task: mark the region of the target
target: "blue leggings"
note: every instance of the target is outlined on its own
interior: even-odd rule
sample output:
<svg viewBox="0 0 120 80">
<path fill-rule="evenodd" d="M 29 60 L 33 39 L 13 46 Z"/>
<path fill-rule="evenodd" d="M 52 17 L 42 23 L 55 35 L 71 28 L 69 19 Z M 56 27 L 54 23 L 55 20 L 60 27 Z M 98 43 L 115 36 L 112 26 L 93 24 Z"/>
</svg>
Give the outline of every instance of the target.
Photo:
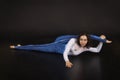
<svg viewBox="0 0 120 80">
<path fill-rule="evenodd" d="M 79 36 L 77 35 L 63 35 L 65 36 L 61 36 L 57 38 L 56 39 L 54 42 L 46 44 L 34 45 L 29 45 L 19 46 L 15 46 L 15 49 L 24 50 L 32 51 L 36 51 L 49 52 L 53 52 L 63 54 L 64 50 L 65 50 L 65 46 L 70 39 L 72 38 L 76 38 Z M 95 35 L 90 35 L 90 38 L 101 42 L 106 42 L 106 40 L 105 39 L 101 39 L 101 38 Z"/>
</svg>

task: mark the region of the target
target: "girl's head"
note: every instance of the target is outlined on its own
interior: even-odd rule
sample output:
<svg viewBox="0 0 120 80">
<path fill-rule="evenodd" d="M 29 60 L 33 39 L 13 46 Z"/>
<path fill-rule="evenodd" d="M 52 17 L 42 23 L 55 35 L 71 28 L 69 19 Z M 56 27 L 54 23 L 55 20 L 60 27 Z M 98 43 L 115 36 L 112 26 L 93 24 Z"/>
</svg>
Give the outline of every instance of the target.
<svg viewBox="0 0 120 80">
<path fill-rule="evenodd" d="M 83 47 L 87 47 L 88 49 L 90 40 L 89 37 L 89 35 L 87 34 L 82 34 L 78 36 L 77 42 L 79 45 L 79 46 Z"/>
</svg>

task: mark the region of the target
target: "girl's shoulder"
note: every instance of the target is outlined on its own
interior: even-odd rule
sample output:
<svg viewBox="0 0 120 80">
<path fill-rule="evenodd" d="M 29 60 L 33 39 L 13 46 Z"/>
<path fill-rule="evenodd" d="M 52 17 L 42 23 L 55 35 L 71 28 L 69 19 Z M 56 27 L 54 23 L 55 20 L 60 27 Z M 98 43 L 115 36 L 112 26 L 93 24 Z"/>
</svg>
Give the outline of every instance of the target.
<svg viewBox="0 0 120 80">
<path fill-rule="evenodd" d="M 77 38 L 72 38 L 68 41 L 76 42 L 77 40 Z"/>
</svg>

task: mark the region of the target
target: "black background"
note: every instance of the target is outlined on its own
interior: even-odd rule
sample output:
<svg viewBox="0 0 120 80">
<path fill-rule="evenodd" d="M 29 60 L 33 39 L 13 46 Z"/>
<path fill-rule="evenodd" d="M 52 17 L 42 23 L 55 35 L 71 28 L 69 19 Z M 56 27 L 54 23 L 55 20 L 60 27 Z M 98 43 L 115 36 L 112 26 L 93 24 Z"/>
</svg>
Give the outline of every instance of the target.
<svg viewBox="0 0 120 80">
<path fill-rule="evenodd" d="M 1 10 L 0 17 L 1 15 L 0 34 L 2 38 L 2 39 L 6 39 L 23 38 L 29 38 L 34 37 L 32 38 L 41 37 L 39 38 L 45 37 L 56 36 L 64 34 L 78 34 L 82 32 L 86 33 L 95 34 L 105 34 L 109 36 L 119 36 L 120 33 L 119 28 L 120 23 L 119 22 L 120 15 L 119 14 L 119 8 L 120 10 L 119 2 L 114 0 L 97 0 L 99 1 L 94 0 L 90 1 L 91 0 L 83 0 L 85 1 L 77 0 L 32 0 L 11 0 L 5 1 L 7 0 L 2 0 L 0 4 L 1 4 Z"/>
<path fill-rule="evenodd" d="M 0 76 L 1 80 L 24 80 L 22 79 L 31 80 L 42 80 L 42 78 L 45 80 L 116 80 L 120 78 L 119 74 L 120 72 L 120 63 L 119 65 L 120 59 L 120 41 L 119 43 L 120 37 L 119 23 L 120 15 L 119 10 L 120 8 L 119 1 L 115 0 L 83 0 L 85 1 L 79 0 L 42 0 L 44 1 L 38 0 L 1 0 L 0 3 Z M 65 65 L 62 54 L 61 56 L 59 55 L 40 52 L 33 52 L 21 51 L 11 50 L 8 45 L 14 44 L 18 44 L 18 43 L 22 44 L 41 43 L 51 42 L 51 39 L 55 38 L 57 36 L 65 34 L 78 34 L 80 33 L 101 34 L 105 34 L 107 37 L 113 41 L 112 44 L 104 44 L 102 51 L 98 54 L 94 54 L 84 53 L 79 56 L 75 57 L 70 57 L 70 59 L 73 63 L 74 64 L 73 68 L 69 69 L 66 68 Z"/>
</svg>

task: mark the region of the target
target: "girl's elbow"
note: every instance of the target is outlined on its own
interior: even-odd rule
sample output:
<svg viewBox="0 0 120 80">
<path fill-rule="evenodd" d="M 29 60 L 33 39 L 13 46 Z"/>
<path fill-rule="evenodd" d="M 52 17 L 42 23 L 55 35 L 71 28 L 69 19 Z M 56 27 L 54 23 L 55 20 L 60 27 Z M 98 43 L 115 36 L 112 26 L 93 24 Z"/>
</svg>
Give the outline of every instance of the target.
<svg viewBox="0 0 120 80">
<path fill-rule="evenodd" d="M 101 50 L 97 50 L 96 53 L 99 53 L 100 51 Z"/>
<path fill-rule="evenodd" d="M 101 51 L 99 50 L 96 50 L 92 52 L 96 53 L 99 53 Z"/>
</svg>

